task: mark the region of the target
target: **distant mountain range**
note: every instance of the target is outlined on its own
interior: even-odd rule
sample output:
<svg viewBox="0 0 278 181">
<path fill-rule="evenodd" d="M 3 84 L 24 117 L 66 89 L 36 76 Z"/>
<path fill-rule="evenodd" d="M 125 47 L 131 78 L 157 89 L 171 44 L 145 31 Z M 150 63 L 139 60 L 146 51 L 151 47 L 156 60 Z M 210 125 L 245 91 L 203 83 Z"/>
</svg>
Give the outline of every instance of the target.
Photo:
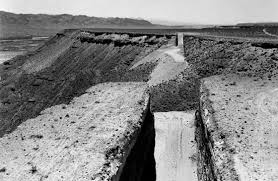
<svg viewBox="0 0 278 181">
<path fill-rule="evenodd" d="M 104 25 L 131 26 L 150 26 L 153 25 L 149 22 L 145 20 L 140 19 L 120 18 L 109 18 L 91 17 L 83 15 L 73 16 L 74 15 L 64 14 L 57 15 L 37 14 L 17 14 L 1 11 L 0 12 L 0 24 L 3 25 L 11 25 L 9 24 L 15 25 L 13 24 L 20 25 L 47 25 L 70 26 L 72 25 L 77 26 L 89 26 Z"/>
<path fill-rule="evenodd" d="M 74 16 L 67 14 L 54 15 L 40 14 L 16 14 L 8 12 L 0 11 L 0 38 L 6 37 L 23 36 L 29 36 L 27 35 L 36 36 L 47 36 L 66 28 L 92 28 L 125 27 L 150 27 L 155 26 L 150 22 L 142 19 L 120 18 L 111 18 L 91 17 L 83 15 Z"/>
</svg>

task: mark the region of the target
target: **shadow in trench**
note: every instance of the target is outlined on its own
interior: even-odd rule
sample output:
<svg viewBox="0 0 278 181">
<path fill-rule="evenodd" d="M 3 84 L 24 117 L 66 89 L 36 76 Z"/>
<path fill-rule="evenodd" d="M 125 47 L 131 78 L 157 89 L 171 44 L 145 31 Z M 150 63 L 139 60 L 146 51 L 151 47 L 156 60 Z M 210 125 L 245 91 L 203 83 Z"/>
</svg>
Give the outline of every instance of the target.
<svg viewBox="0 0 278 181">
<path fill-rule="evenodd" d="M 120 181 L 155 181 L 156 179 L 156 167 L 154 155 L 155 140 L 154 117 L 149 108 L 144 122 L 142 128 L 141 133 L 140 133 L 138 138 L 127 159 L 120 178 Z"/>
</svg>

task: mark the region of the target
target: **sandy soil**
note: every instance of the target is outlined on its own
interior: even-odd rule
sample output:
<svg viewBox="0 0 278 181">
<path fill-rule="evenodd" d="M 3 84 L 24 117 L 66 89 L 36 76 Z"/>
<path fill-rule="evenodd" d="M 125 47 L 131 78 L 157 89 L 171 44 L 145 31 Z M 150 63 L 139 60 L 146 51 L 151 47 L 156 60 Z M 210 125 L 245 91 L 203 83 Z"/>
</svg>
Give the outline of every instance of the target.
<svg viewBox="0 0 278 181">
<path fill-rule="evenodd" d="M 154 112 L 156 136 L 155 141 L 155 155 L 156 163 L 157 181 L 197 181 L 197 168 L 195 160 L 196 152 L 196 147 L 194 137 L 194 112 Z"/>
</svg>

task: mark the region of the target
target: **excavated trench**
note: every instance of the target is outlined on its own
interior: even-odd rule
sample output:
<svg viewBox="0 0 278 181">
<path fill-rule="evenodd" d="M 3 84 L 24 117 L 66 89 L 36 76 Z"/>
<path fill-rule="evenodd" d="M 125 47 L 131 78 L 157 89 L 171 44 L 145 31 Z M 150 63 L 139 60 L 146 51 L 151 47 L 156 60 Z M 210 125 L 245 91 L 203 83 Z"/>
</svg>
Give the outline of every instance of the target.
<svg viewBox="0 0 278 181">
<path fill-rule="evenodd" d="M 228 146 L 226 151 L 216 147 L 216 139 L 223 141 L 226 135 L 221 133 L 215 137 L 213 130 L 209 130 L 207 126 L 208 119 L 206 119 L 206 111 L 205 106 L 211 106 L 210 102 L 202 102 L 202 96 L 207 93 L 201 92 L 200 87 L 201 81 L 205 78 L 217 75 L 224 75 L 230 73 L 234 73 L 241 76 L 260 77 L 267 75 L 270 79 L 275 74 L 273 70 L 277 69 L 277 55 L 276 44 L 241 42 L 230 40 L 209 39 L 197 37 L 190 37 L 184 36 L 184 50 L 185 58 L 188 62 L 190 67 L 176 80 L 169 81 L 151 89 L 151 103 L 152 111 L 156 112 L 160 111 L 183 110 L 183 111 L 196 110 L 195 119 L 195 139 L 197 146 L 196 160 L 197 164 L 197 175 L 199 181 L 236 180 L 238 180 L 238 176 L 235 170 L 232 166 L 233 162 L 232 158 L 224 156 L 220 158 L 215 158 L 215 153 L 217 149 L 222 152 L 234 152 Z M 156 164 L 154 158 L 155 133 L 153 116 L 150 113 L 149 123 L 144 125 L 139 137 L 128 158 L 125 166 L 123 170 L 121 180 L 156 180 Z M 224 159 L 220 169 L 219 163 L 214 159 Z M 231 83 L 232 86 L 237 83 Z M 147 178 L 146 175 L 152 175 Z"/>
<path fill-rule="evenodd" d="M 105 82 L 127 82 L 132 81 L 147 82 L 152 71 L 156 64 L 148 63 L 139 66 L 135 69 L 129 69 L 140 59 L 169 41 L 170 37 L 161 35 L 121 34 L 108 34 L 69 30 L 58 34 L 35 52 L 10 60 L 0 66 L 0 114 L 0 137 L 14 130 L 19 125 L 28 119 L 38 116 L 42 110 L 52 106 L 64 103 L 68 103 L 75 97 L 83 94 L 85 90 L 94 85 Z M 156 112 L 197 110 L 196 119 L 195 139 L 197 144 L 197 174 L 200 181 L 210 181 L 219 180 L 213 157 L 211 145 L 211 137 L 202 119 L 203 110 L 200 104 L 200 79 L 211 76 L 230 72 L 252 76 L 269 71 L 276 67 L 277 53 L 269 50 L 277 47 L 272 44 L 263 44 L 249 43 L 206 39 L 195 37 L 184 37 L 184 55 L 190 66 L 178 78 L 149 89 L 151 102 L 147 109 L 146 115 L 138 135 L 132 138 L 135 143 L 115 180 L 125 181 L 132 180 L 136 181 L 147 180 L 156 181 L 156 166 L 154 154 L 155 148 L 155 121 L 152 111 Z M 269 55 L 266 60 L 265 55 Z"/>
<path fill-rule="evenodd" d="M 257 82 L 259 79 L 271 81 L 277 74 L 277 70 L 278 66 L 277 62 L 278 58 L 277 44 L 264 42 L 240 42 L 237 40 L 209 39 L 200 37 L 184 36 L 184 49 L 185 59 L 188 61 L 190 68 L 183 72 L 181 78 L 164 83 L 154 88 L 151 93 L 152 107 L 152 111 L 191 110 L 197 110 L 195 116 L 195 139 L 197 146 L 196 160 L 197 164 L 197 175 L 199 181 L 235 180 L 239 180 L 239 174 L 236 170 L 234 164 L 234 160 L 231 155 L 235 154 L 235 150 L 229 147 L 226 143 L 228 134 L 222 133 L 218 126 L 214 121 L 214 110 L 211 106 L 213 104 L 206 99 L 215 95 L 201 88 L 203 79 L 221 75 L 235 74 L 241 77 L 255 78 Z M 232 82 L 224 87 L 235 86 L 237 82 Z M 140 152 L 141 148 L 134 147 L 134 152 Z M 153 157 L 153 152 L 151 152 L 149 157 Z M 225 100 L 227 105 L 228 100 Z M 157 170 L 153 169 L 154 173 Z M 223 146 L 218 145 L 221 143 Z M 133 160 L 131 155 L 130 159 Z"/>
<path fill-rule="evenodd" d="M 173 36 L 149 34 L 145 35 L 139 34 L 130 34 L 126 33 L 122 34 L 96 33 L 81 31 L 66 30 L 63 32 L 59 33 L 34 52 L 30 52 L 23 56 L 17 57 L 0 65 L 0 74 L 1 78 L 0 91 L 0 138 L 4 135 L 12 132 L 22 123 L 29 119 L 34 118 L 39 115 L 41 111 L 49 107 L 61 104 L 68 104 L 73 98 L 81 95 L 90 87 L 103 82 L 126 82 L 137 81 L 139 82 L 148 81 L 149 76 L 156 64 L 150 63 L 143 64 L 133 69 L 129 69 L 139 60 L 168 42 Z M 154 154 L 155 146 L 155 134 L 154 117 L 151 111 L 154 107 L 152 102 L 148 107 L 139 135 L 135 135 L 134 139 L 135 143 L 118 175 L 113 179 L 123 181 L 134 180 L 136 181 L 145 180 L 156 181 L 156 166 Z M 150 94 L 154 95 L 156 91 L 150 90 Z M 162 101 L 161 97 L 157 102 Z"/>
</svg>

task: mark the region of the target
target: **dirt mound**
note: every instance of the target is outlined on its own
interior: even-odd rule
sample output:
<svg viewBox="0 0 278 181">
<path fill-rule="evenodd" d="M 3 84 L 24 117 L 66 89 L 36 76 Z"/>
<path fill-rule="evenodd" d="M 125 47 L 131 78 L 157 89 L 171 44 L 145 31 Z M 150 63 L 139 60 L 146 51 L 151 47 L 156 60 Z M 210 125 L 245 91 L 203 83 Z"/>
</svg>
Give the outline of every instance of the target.
<svg viewBox="0 0 278 181">
<path fill-rule="evenodd" d="M 114 35 L 99 33 L 89 33 L 69 30 L 58 34 L 50 40 L 42 47 L 35 51 L 8 61 L 0 66 L 0 121 L 0 136 L 7 132 L 11 131 L 19 124 L 28 119 L 36 116 L 44 109 L 51 106 L 63 103 L 67 103 L 74 97 L 82 94 L 85 90 L 93 85 L 104 82 L 139 81 L 147 81 L 152 70 L 155 64 L 149 63 L 139 66 L 134 69 L 130 70 L 130 67 L 137 61 L 162 45 L 168 41 L 167 37 L 162 36 L 156 39 L 150 36 L 126 34 Z"/>
</svg>

